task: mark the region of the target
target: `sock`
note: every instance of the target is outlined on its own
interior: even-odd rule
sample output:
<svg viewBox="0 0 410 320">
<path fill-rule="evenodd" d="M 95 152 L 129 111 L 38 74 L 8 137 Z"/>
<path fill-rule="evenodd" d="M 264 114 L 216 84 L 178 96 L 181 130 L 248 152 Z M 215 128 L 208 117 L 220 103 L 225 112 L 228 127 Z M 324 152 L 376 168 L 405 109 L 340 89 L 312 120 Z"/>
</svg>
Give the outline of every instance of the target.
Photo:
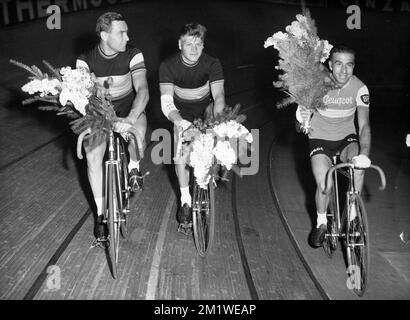
<svg viewBox="0 0 410 320">
<path fill-rule="evenodd" d="M 95 199 L 94 197 L 97 209 L 97 215 L 99 216 L 103 215 L 104 201 L 104 197 L 96 197 Z"/>
<path fill-rule="evenodd" d="M 180 188 L 181 194 L 181 205 L 182 207 L 185 203 L 188 204 L 189 207 L 191 207 L 191 204 L 192 200 L 191 196 L 189 192 L 189 186 L 185 187 Z"/>
<path fill-rule="evenodd" d="M 351 204 L 350 207 L 350 215 L 349 220 L 350 222 L 354 220 L 357 215 L 356 208 L 357 207 L 353 204 Z"/>
<path fill-rule="evenodd" d="M 317 212 L 317 227 L 318 229 L 320 225 L 325 224 L 326 226 L 327 222 L 327 216 L 325 211 L 325 213 L 321 213 Z"/>
<path fill-rule="evenodd" d="M 128 169 L 130 173 L 132 169 L 137 168 L 139 172 L 140 168 L 140 163 L 139 159 L 138 161 L 133 161 L 131 158 L 128 165 Z"/>
</svg>

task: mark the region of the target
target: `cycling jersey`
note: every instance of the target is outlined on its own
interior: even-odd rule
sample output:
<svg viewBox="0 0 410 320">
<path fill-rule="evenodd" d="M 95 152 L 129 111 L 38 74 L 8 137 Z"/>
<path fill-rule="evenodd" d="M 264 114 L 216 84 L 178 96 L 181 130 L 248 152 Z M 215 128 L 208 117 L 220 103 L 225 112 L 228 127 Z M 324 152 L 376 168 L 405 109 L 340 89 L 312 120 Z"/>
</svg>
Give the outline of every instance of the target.
<svg viewBox="0 0 410 320">
<path fill-rule="evenodd" d="M 111 77 L 113 82 L 109 89 L 112 100 L 117 116 L 122 117 L 128 116 L 131 107 L 136 95 L 133 85 L 132 75 L 136 72 L 146 70 L 142 52 L 138 49 L 127 45 L 125 52 L 119 52 L 111 56 L 105 55 L 98 44 L 92 50 L 85 54 L 80 55 L 77 59 L 76 63 L 76 67 L 84 67 L 95 74 L 98 82 L 103 85 L 104 81 Z"/>
<path fill-rule="evenodd" d="M 224 82 L 222 67 L 218 59 L 203 53 L 197 62 L 193 65 L 189 65 L 184 62 L 180 53 L 177 53 L 161 63 L 159 71 L 159 80 L 160 84 L 174 84 L 174 102 L 176 107 L 179 111 L 182 118 L 192 122 L 195 118 L 199 118 L 203 116 L 205 109 L 212 101 L 210 89 L 211 83 Z"/>
<path fill-rule="evenodd" d="M 346 84 L 342 88 L 330 91 L 324 96 L 323 101 L 326 107 L 325 109 L 318 109 L 313 115 L 311 121 L 311 127 L 312 129 L 309 135 L 309 139 L 318 139 L 334 141 L 338 141 L 343 139 L 348 135 L 356 133 L 354 122 L 355 114 L 357 107 L 369 108 L 369 92 L 367 86 L 355 76 L 352 76 Z"/>
</svg>

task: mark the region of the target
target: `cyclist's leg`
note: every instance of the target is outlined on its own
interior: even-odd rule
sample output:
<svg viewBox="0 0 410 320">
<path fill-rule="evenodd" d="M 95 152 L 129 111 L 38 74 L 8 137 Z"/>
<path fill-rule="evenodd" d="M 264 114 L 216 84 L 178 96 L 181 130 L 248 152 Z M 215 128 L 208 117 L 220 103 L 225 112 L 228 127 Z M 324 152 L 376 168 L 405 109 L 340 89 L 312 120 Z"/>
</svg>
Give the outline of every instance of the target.
<svg viewBox="0 0 410 320">
<path fill-rule="evenodd" d="M 145 112 L 142 112 L 133 126 L 138 133 L 137 139 L 138 147 L 142 150 L 146 149 L 145 148 L 145 137 L 147 126 L 147 121 Z M 138 161 L 141 159 L 140 158 L 137 147 L 135 144 L 133 139 L 131 139 L 129 144 L 128 149 L 130 153 L 130 157 L 132 161 Z"/>
<path fill-rule="evenodd" d="M 189 186 L 190 174 L 189 169 L 187 165 L 187 160 L 188 154 L 175 154 L 174 161 L 175 165 L 175 169 L 178 180 L 179 185 L 182 190 L 184 187 L 184 191 L 181 191 L 181 206 L 185 203 L 191 205 L 191 196 L 189 192 Z M 179 142 L 178 128 L 174 125 L 174 138 L 175 146 L 177 146 Z M 188 188 L 188 194 L 185 193 L 186 188 Z"/>
<path fill-rule="evenodd" d="M 86 153 L 87 163 L 87 172 L 89 181 L 92 191 L 97 210 L 97 238 L 104 237 L 104 228 L 102 223 L 105 203 L 104 204 L 103 183 L 103 159 L 106 147 L 106 143 L 105 140 L 102 144 L 96 145 L 91 145 L 87 142 L 83 145 Z"/>
<path fill-rule="evenodd" d="M 328 156 L 322 153 L 318 153 L 311 157 L 311 162 L 312 170 L 316 183 L 316 189 L 315 198 L 316 208 L 319 213 L 326 213 L 327 208 L 329 200 L 329 194 L 323 194 L 325 187 L 325 181 L 327 172 L 331 166 L 331 162 Z"/>
<path fill-rule="evenodd" d="M 327 227 L 327 208 L 329 201 L 329 194 L 323 194 L 325 187 L 326 176 L 327 172 L 331 166 L 331 161 L 329 156 L 326 151 L 327 149 L 325 145 L 319 146 L 312 140 L 310 144 L 311 154 L 310 152 L 311 160 L 311 165 L 316 184 L 315 203 L 316 204 L 317 216 L 316 225 L 311 234 L 310 241 L 313 246 L 320 247 L 323 243 Z M 321 145 L 321 141 L 317 141 Z"/>
<path fill-rule="evenodd" d="M 145 147 L 145 136 L 147 125 L 147 121 L 145 112 L 140 114 L 137 120 L 133 126 L 138 133 L 136 137 L 137 145 L 135 145 L 134 139 L 130 139 L 128 145 L 128 149 L 130 156 L 130 160 L 128 165 L 129 173 L 129 183 L 131 190 L 135 191 L 143 187 L 143 176 L 140 171 L 140 166 L 141 154 L 143 154 Z"/>
<path fill-rule="evenodd" d="M 340 158 L 342 162 L 350 162 L 353 157 L 359 154 L 359 145 L 357 137 L 353 137 L 349 139 L 346 139 L 346 146 L 342 149 L 341 153 Z M 356 170 L 355 168 L 354 173 L 354 177 L 356 190 L 360 193 L 362 189 L 364 181 L 364 170 L 359 170 L 361 169 Z"/>
<path fill-rule="evenodd" d="M 185 230 L 190 229 L 192 224 L 192 211 L 191 207 L 192 199 L 189 188 L 190 174 L 189 169 L 187 165 L 187 158 L 188 154 L 181 155 L 176 153 L 174 158 L 175 168 L 176 173 L 181 194 L 180 203 L 181 201 L 180 208 L 178 214 L 178 219 L 180 226 L 178 230 L 184 233 L 190 233 Z M 179 134 L 178 128 L 174 125 L 174 139 L 175 149 L 178 145 L 179 139 Z"/>
</svg>

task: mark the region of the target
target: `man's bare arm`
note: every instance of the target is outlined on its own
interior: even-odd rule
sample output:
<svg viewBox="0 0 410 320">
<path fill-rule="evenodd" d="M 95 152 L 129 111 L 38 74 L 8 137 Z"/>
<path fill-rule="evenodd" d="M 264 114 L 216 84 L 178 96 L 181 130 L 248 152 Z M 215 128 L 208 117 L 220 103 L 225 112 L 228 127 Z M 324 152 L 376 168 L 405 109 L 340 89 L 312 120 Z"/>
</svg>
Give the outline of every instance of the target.
<svg viewBox="0 0 410 320">
<path fill-rule="evenodd" d="M 359 132 L 360 154 L 365 154 L 363 155 L 369 156 L 370 152 L 371 142 L 371 131 L 369 119 L 369 111 L 368 107 L 360 107 L 360 105 L 357 109 Z"/>
<path fill-rule="evenodd" d="M 224 109 L 226 104 L 225 100 L 224 83 L 223 81 L 218 81 L 220 82 L 211 83 L 211 92 L 214 102 L 214 114 L 215 116 L 222 113 L 223 109 Z"/>
<path fill-rule="evenodd" d="M 134 72 L 132 76 L 133 86 L 137 94 L 133 102 L 131 110 L 129 114 L 126 119 L 130 121 L 131 123 L 135 123 L 139 117 L 142 112 L 144 111 L 147 104 L 149 100 L 149 94 L 148 85 L 146 77 L 146 70 L 142 70 L 137 72 Z"/>
</svg>

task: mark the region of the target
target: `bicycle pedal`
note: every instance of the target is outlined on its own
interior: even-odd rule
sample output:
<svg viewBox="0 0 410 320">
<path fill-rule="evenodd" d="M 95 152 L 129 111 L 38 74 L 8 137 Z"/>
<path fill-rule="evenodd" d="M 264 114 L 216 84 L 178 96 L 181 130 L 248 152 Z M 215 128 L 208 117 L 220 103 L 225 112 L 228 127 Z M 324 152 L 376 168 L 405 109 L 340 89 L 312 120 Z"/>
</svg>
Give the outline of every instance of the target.
<svg viewBox="0 0 410 320">
<path fill-rule="evenodd" d="M 192 222 L 189 226 L 189 224 L 181 224 L 183 223 L 179 224 L 177 231 L 179 233 L 181 233 L 188 236 L 191 235 L 192 235 Z"/>
<path fill-rule="evenodd" d="M 98 247 L 104 249 L 109 247 L 109 240 L 106 238 L 95 238 L 90 247 L 90 249 L 95 248 L 93 247 Z"/>
</svg>

